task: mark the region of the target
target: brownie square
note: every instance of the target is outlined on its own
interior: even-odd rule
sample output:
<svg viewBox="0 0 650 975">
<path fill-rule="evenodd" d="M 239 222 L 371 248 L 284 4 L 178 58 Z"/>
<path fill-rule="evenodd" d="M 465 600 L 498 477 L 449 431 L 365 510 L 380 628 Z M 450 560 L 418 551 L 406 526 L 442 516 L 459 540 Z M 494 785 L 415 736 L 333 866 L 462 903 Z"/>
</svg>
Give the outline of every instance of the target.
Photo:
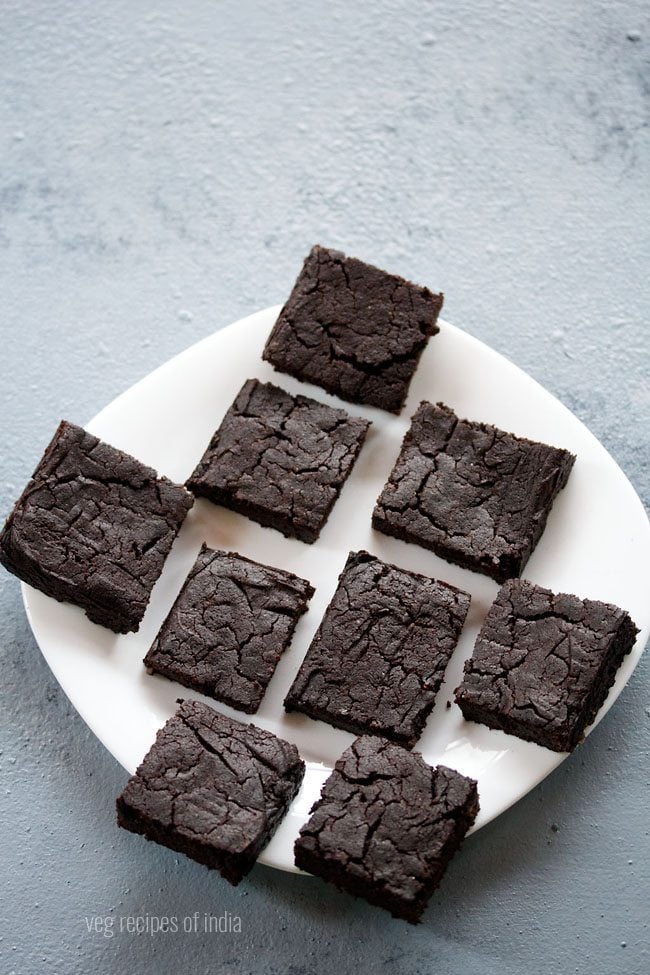
<svg viewBox="0 0 650 975">
<path fill-rule="evenodd" d="M 354 733 L 378 734 L 411 748 L 420 735 L 443 679 L 446 666 L 457 642 L 469 608 L 470 596 L 454 587 L 383 562 L 366 552 L 350 553 L 337 588 L 285 701 L 286 711 L 298 711 Z"/>
<path fill-rule="evenodd" d="M 182 701 L 176 713 L 158 733 L 155 742 L 117 800 L 117 816 L 119 825 L 217 870 L 234 886 L 251 870 L 260 852 L 268 842 L 298 791 L 304 775 L 304 765 L 295 746 L 264 730 L 227 718 L 198 701 Z"/>
<path fill-rule="evenodd" d="M 231 406 L 186 485 L 192 492 L 249 517 L 263 525 L 275 528 L 285 535 L 310 543 L 318 537 L 364 442 L 370 422 L 300 395 L 294 396 L 271 384 L 248 379 Z"/>
<path fill-rule="evenodd" d="M 456 700 L 465 718 L 496 728 L 559 752 L 570 751 L 583 739 L 585 729 L 593 720 L 606 698 L 624 656 L 632 649 L 638 632 L 628 613 L 613 605 L 553 592 L 523 580 L 511 580 L 502 587 L 488 613 L 477 639 L 472 657 L 466 662 L 463 682 L 455 691 Z"/>
<path fill-rule="evenodd" d="M 0 536 L 0 563 L 25 582 L 55 599 L 82 607 L 89 619 L 121 634 L 137 630 L 173 542 L 193 501 L 191 495 L 136 459 L 103 442 L 76 425 L 63 421 L 8 519 Z"/>
<path fill-rule="evenodd" d="M 428 548 L 448 561 L 487 575 L 500 582 L 521 573 L 543 531 L 555 497 L 566 483 L 575 459 L 568 451 L 518 437 L 487 424 L 461 419 L 446 405 L 422 402 L 413 417 L 396 463 L 378 500 L 372 518 L 373 527 L 384 534 Z"/>
<path fill-rule="evenodd" d="M 379 407 L 398 414 L 406 398 L 410 382 L 429 338 L 439 331 L 436 321 L 443 303 L 443 296 L 337 251 L 315 245 L 308 256 L 288 300 L 282 309 L 265 346 L 262 356 L 278 370 L 319 386 L 345 400 Z"/>
<path fill-rule="evenodd" d="M 196 561 L 144 661 L 148 668 L 249 714 L 257 710 L 280 657 L 289 644 L 299 617 L 304 613 L 314 590 L 309 582 L 289 572 L 254 562 L 234 553 L 212 550 L 203 545 Z"/>
<path fill-rule="evenodd" d="M 417 922 L 479 810 L 477 782 L 443 766 L 432 768 L 418 755 L 380 738 L 360 737 L 343 754 L 336 764 L 295 844 L 295 861 L 297 866 L 411 923 Z"/>
</svg>

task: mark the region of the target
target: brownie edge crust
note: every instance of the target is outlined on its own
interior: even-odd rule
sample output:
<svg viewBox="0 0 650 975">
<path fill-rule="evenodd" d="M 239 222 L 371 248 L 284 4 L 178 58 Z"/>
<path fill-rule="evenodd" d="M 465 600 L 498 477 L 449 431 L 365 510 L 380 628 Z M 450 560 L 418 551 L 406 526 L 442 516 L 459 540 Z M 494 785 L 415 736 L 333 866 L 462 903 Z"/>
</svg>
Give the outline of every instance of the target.
<svg viewBox="0 0 650 975">
<path fill-rule="evenodd" d="M 320 797 L 311 809 L 310 819 L 302 828 L 294 848 L 296 865 L 345 891 L 387 910 L 394 916 L 414 924 L 418 922 L 433 892 L 438 886 L 450 861 L 473 824 L 479 809 L 477 783 L 447 767 L 432 768 L 421 757 L 385 740 L 373 737 L 360 737 L 344 752 L 323 787 Z"/>
<path fill-rule="evenodd" d="M 281 311 L 264 348 L 263 356 L 276 370 L 315 384 L 347 401 L 375 406 L 399 414 L 407 395 L 410 383 L 429 338 L 438 332 L 437 319 L 443 303 L 442 295 L 337 251 L 316 245 L 309 253 L 287 301 Z"/>
</svg>

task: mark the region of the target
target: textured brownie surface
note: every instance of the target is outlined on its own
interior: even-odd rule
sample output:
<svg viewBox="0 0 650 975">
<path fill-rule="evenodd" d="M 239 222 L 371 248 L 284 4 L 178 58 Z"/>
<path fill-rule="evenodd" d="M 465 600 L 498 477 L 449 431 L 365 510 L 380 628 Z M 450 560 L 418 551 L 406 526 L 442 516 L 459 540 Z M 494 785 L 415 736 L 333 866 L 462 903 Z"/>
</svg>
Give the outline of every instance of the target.
<svg viewBox="0 0 650 975">
<path fill-rule="evenodd" d="M 554 499 L 566 483 L 575 459 L 570 452 L 515 436 L 486 424 L 460 419 L 445 405 L 422 402 L 414 415 L 397 461 L 379 498 L 373 514 L 373 527 L 385 534 L 429 548 L 446 560 L 487 575 L 500 582 L 520 574 L 542 533 Z"/>
<path fill-rule="evenodd" d="M 315 384 L 349 401 L 368 404 L 398 413 L 403 406 L 410 382 L 429 337 L 439 332 L 436 322 L 443 303 L 443 296 L 336 251 L 317 246 L 309 254 L 288 300 L 282 309 L 265 347 L 263 357 L 278 370 Z"/>
<path fill-rule="evenodd" d="M 158 733 L 154 744 L 116 802 L 119 825 L 184 854 L 211 868 L 216 868 L 231 883 L 236 884 L 250 871 L 258 855 L 269 840 L 299 789 L 304 773 L 304 765 L 295 747 L 269 732 L 232 720 L 197 701 L 183 701 L 176 713 Z"/>
<path fill-rule="evenodd" d="M 250 714 L 257 710 L 280 657 L 288 645 L 300 615 L 304 612 L 314 591 L 309 582 L 289 572 L 259 564 L 234 553 L 211 550 L 204 545 L 169 614 L 145 658 L 145 665 L 149 668 Z"/>
<path fill-rule="evenodd" d="M 474 821 L 479 808 L 476 782 L 444 766 L 432 768 L 421 757 L 383 739 L 361 736 L 338 760 L 295 844 L 295 862 L 299 867 L 412 923 L 417 923 L 431 895 L 439 884 L 448 864 Z"/>
<path fill-rule="evenodd" d="M 456 691 L 456 699 L 465 717 L 505 731 L 557 751 L 569 751 L 575 747 L 605 700 L 623 658 L 634 646 L 637 629 L 627 613 L 613 605 L 552 592 L 523 580 L 512 580 L 502 587 L 481 628 L 472 657 L 466 662 L 463 682 Z"/>
<path fill-rule="evenodd" d="M 352 732 L 378 734 L 411 747 L 421 733 L 443 678 L 445 669 L 460 634 L 470 603 L 469 595 L 448 585 L 383 562 L 366 552 L 350 553 L 333 597 L 285 701 L 286 710 L 301 712 Z"/>
<path fill-rule="evenodd" d="M 0 560 L 6 568 L 27 583 L 60 601 L 75 603 L 93 620 L 119 633 L 137 630 L 173 541 L 193 501 L 192 496 L 134 458 L 106 444 L 79 427 L 64 421 L 59 427 L 26 488 L 13 509 L 0 536 Z"/>
<path fill-rule="evenodd" d="M 365 419 L 351 417 L 345 411 L 327 406 L 304 396 L 292 396 L 272 384 L 248 379 L 224 418 L 187 485 L 192 492 L 305 542 L 314 542 L 322 529 L 363 444 L 369 425 Z"/>
</svg>

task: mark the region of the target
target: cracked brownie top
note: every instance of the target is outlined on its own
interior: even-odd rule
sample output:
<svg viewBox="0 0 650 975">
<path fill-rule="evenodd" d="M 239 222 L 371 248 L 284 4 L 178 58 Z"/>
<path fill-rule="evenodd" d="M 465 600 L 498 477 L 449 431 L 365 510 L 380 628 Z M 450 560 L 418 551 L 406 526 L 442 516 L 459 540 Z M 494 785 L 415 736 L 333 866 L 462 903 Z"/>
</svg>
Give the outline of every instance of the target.
<svg viewBox="0 0 650 975">
<path fill-rule="evenodd" d="M 137 629 L 173 541 L 194 499 L 185 489 L 157 476 L 155 471 L 75 425 L 64 421 L 59 427 L 29 483 L 9 517 L 0 538 L 0 559 L 7 569 L 32 586 L 61 601 L 71 602 L 84 609 L 90 619 L 120 633 Z"/>
<path fill-rule="evenodd" d="M 307 257 L 290 296 L 281 311 L 264 349 L 263 357 L 278 370 L 315 384 L 349 401 L 368 404 L 399 414 L 404 403 L 410 382 L 429 337 L 439 332 L 436 322 L 443 303 L 443 296 L 334 250 L 315 246 Z"/>
<path fill-rule="evenodd" d="M 295 844 L 295 859 L 298 866 L 415 924 L 478 812 L 477 782 L 443 766 L 432 768 L 420 756 L 382 739 L 361 736 L 338 760 Z"/>
<path fill-rule="evenodd" d="M 624 655 L 630 651 L 636 639 L 637 629 L 627 613 L 613 605 L 565 594 L 558 595 L 524 580 L 511 580 L 502 587 L 483 624 L 471 658 L 466 662 L 463 682 L 456 691 L 456 699 L 465 717 L 511 733 L 558 751 L 569 751 L 578 743 L 604 701 Z"/>
<path fill-rule="evenodd" d="M 461 419 L 446 405 L 422 402 L 413 417 L 396 463 L 378 500 L 373 515 L 373 526 L 383 533 L 429 548 L 447 560 L 501 581 L 520 574 L 542 533 L 554 499 L 568 478 L 576 457 L 567 451 L 513 435 L 488 424 Z"/>
<path fill-rule="evenodd" d="M 268 841 L 298 790 L 304 774 L 304 765 L 295 746 L 262 729 L 230 719 L 197 701 L 182 701 L 177 712 L 158 733 L 155 742 L 117 801 L 118 820 L 121 825 L 219 870 L 231 882 L 236 884 L 251 869 L 259 852 Z"/>
<path fill-rule="evenodd" d="M 353 732 L 379 734 L 409 746 L 413 745 L 421 733 L 443 678 L 445 669 L 459 637 L 470 603 L 469 595 L 451 586 L 383 562 L 366 552 L 350 553 L 333 597 L 285 701 L 285 709 L 297 711 Z"/>
<path fill-rule="evenodd" d="M 345 411 L 325 405 L 304 396 L 292 396 L 275 385 L 248 379 L 244 384 L 186 485 L 192 492 L 248 516 L 260 523 L 307 542 L 314 542 L 322 529 L 363 444 L 370 421 L 348 415 Z"/>
<path fill-rule="evenodd" d="M 248 713 L 257 710 L 280 657 L 288 645 L 300 615 L 304 613 L 314 590 L 309 582 L 287 571 L 259 564 L 234 553 L 212 550 L 203 545 L 196 561 L 144 661 L 148 668 Z"/>
</svg>

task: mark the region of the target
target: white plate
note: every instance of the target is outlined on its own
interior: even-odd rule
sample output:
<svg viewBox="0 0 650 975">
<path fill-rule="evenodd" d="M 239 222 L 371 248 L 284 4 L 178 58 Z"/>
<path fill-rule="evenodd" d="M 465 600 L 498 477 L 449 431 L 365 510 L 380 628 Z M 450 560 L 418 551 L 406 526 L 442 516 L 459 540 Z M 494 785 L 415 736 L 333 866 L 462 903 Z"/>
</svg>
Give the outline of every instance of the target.
<svg viewBox="0 0 650 975">
<path fill-rule="evenodd" d="M 432 765 L 441 762 L 478 779 L 481 810 L 475 829 L 487 823 L 537 784 L 566 757 L 463 719 L 456 705 L 446 708 L 497 587 L 490 579 L 449 564 L 429 552 L 371 531 L 371 510 L 393 464 L 410 417 L 420 399 L 442 400 L 464 417 L 490 422 L 515 433 L 570 449 L 578 458 L 567 486 L 556 501 L 545 532 L 525 570 L 526 578 L 553 589 L 613 602 L 628 610 L 642 631 L 634 651 L 625 659 L 599 720 L 620 693 L 636 665 L 650 630 L 647 572 L 650 556 L 650 527 L 640 500 L 618 466 L 578 419 L 526 374 L 477 340 L 445 323 L 424 354 L 401 418 L 343 403 L 347 411 L 373 419 L 369 438 L 317 544 L 307 545 L 201 500 L 194 506 L 170 555 L 138 633 L 120 637 L 88 621 L 81 610 L 57 602 L 24 585 L 24 603 L 36 639 L 59 683 L 88 725 L 130 774 L 134 771 L 162 725 L 174 711 L 177 696 L 198 696 L 165 678 L 147 675 L 141 661 L 180 587 L 203 541 L 306 576 L 317 591 L 252 721 L 296 743 L 308 766 L 304 784 L 288 815 L 259 860 L 274 867 L 294 871 L 292 844 L 332 765 L 354 736 L 306 717 L 285 714 L 281 704 L 333 591 L 349 550 L 365 548 L 391 563 L 450 582 L 472 593 L 472 602 L 467 622 L 418 748 Z M 261 360 L 262 347 L 278 312 L 278 307 L 261 311 L 214 334 L 171 360 L 116 399 L 88 424 L 88 429 L 181 483 L 189 475 L 244 380 L 254 376 L 341 406 L 324 392 L 277 373 Z M 246 721 L 246 716 L 209 700 L 222 712 Z"/>
</svg>

